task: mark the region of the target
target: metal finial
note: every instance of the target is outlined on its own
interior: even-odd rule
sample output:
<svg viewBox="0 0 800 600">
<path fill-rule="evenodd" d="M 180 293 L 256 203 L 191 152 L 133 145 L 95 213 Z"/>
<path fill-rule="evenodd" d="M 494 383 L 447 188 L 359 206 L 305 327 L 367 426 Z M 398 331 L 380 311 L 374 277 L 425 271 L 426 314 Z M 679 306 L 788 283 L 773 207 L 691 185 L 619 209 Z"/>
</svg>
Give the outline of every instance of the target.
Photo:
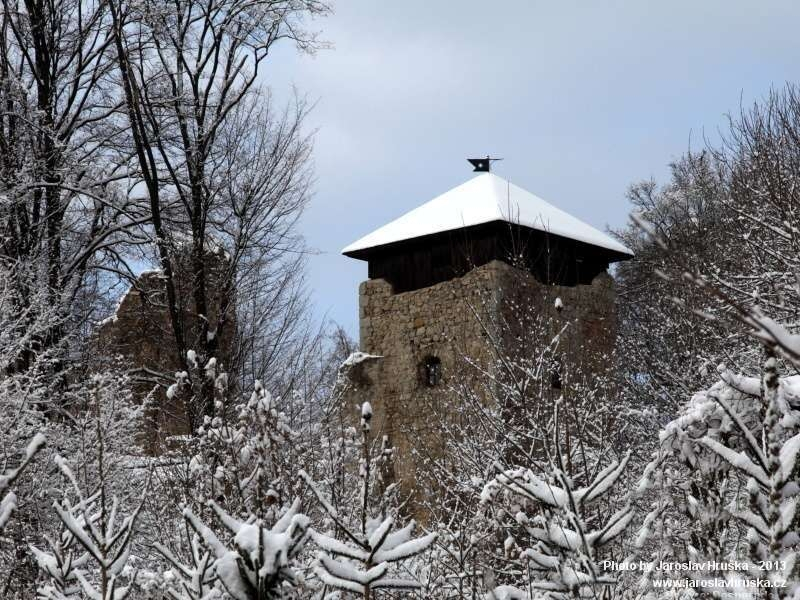
<svg viewBox="0 0 800 600">
<path fill-rule="evenodd" d="M 468 162 L 474 167 L 472 172 L 490 172 L 491 162 L 495 161 L 504 160 L 501 158 L 493 158 L 488 155 L 484 158 L 467 158 Z"/>
</svg>

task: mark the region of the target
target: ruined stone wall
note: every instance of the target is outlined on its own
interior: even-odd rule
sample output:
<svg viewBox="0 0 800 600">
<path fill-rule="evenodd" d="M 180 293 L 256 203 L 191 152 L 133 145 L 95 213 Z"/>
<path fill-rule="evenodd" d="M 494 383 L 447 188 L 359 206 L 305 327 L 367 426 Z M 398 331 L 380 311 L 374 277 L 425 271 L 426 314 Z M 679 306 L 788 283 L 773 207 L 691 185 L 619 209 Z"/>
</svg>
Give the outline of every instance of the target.
<svg viewBox="0 0 800 600">
<path fill-rule="evenodd" d="M 165 280 L 161 271 L 146 271 L 139 275 L 131 287 L 121 298 L 113 315 L 101 322 L 95 334 L 93 345 L 96 364 L 100 365 L 104 360 L 115 359 L 132 374 L 134 396 L 142 402 L 151 395 L 151 407 L 147 415 L 148 424 L 142 435 L 143 445 L 154 454 L 168 437 L 190 434 L 186 407 L 180 398 L 167 398 L 166 389 L 174 380 L 174 374 L 182 369 L 177 350 L 167 304 Z M 181 260 L 176 260 L 176 289 L 187 343 L 191 346 L 198 329 L 198 317 L 191 310 L 191 280 Z M 211 301 L 209 315 L 211 323 L 216 323 L 221 300 L 218 293 L 226 276 L 228 261 L 224 255 L 209 253 L 206 269 Z M 230 320 L 219 341 L 219 363 L 222 369 L 228 368 L 235 334 L 235 318 Z"/>
<path fill-rule="evenodd" d="M 347 410 L 356 416 L 358 404 L 366 400 L 373 405 L 373 434 L 387 435 L 397 451 L 392 477 L 400 482 L 401 490 L 411 498 L 411 511 L 419 517 L 424 510 L 419 504 L 430 489 L 425 490 L 416 485 L 419 471 L 425 469 L 426 456 L 444 453 L 441 434 L 442 420 L 455 426 L 464 413 L 453 403 L 457 397 L 453 386 L 462 386 L 478 394 L 490 395 L 491 378 L 481 374 L 482 369 L 492 374 L 494 361 L 490 336 L 511 352 L 518 344 L 513 326 L 522 312 L 552 318 L 553 328 L 567 327 L 562 342 L 566 360 L 577 361 L 590 354 L 600 356 L 612 350 L 614 330 L 614 297 L 613 282 L 608 274 L 602 273 L 589 285 L 570 287 L 542 285 L 528 272 L 514 268 L 501 261 L 493 261 L 457 278 L 425 288 L 394 295 L 391 285 L 382 279 L 368 280 L 360 284 L 359 297 L 361 351 L 382 357 L 365 361 L 350 373 L 351 391 L 346 395 Z M 442 381 L 435 387 L 427 386 L 421 370 L 428 356 L 436 356 L 441 362 Z M 556 310 L 556 298 L 561 298 L 562 310 Z"/>
</svg>

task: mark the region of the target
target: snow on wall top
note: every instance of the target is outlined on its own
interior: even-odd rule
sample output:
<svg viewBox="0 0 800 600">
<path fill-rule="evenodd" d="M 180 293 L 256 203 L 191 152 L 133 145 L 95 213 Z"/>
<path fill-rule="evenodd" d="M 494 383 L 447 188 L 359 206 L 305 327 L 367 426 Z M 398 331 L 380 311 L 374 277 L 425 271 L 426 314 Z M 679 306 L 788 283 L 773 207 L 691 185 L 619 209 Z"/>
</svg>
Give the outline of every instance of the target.
<svg viewBox="0 0 800 600">
<path fill-rule="evenodd" d="M 609 236 L 525 190 L 492 173 L 487 172 L 479 175 L 424 204 L 343 248 L 342 253 L 347 254 L 423 236 L 496 221 L 503 221 L 518 224 L 632 256 L 633 252 Z"/>
</svg>

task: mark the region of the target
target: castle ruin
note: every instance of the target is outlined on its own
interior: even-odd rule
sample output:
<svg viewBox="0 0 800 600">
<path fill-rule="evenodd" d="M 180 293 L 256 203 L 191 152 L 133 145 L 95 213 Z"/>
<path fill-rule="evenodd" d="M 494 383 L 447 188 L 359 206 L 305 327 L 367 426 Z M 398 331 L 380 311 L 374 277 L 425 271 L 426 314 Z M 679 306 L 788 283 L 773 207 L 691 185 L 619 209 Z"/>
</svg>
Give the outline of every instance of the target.
<svg viewBox="0 0 800 600">
<path fill-rule="evenodd" d="M 134 397 L 138 400 L 150 399 L 146 427 L 142 434 L 143 445 L 149 453 L 156 454 L 171 437 L 192 434 L 188 408 L 182 396 L 169 397 L 166 391 L 177 373 L 183 369 L 179 356 L 168 309 L 164 273 L 159 270 L 149 270 L 139 274 L 129 289 L 119 300 L 114 313 L 99 324 L 93 341 L 98 362 L 109 357 L 122 360 L 132 377 Z M 206 280 L 209 293 L 209 314 L 201 316 L 194 313 L 191 300 L 193 287 L 188 246 L 179 246 L 173 257 L 173 268 L 179 312 L 190 349 L 200 346 L 197 339 L 200 318 L 218 323 L 220 306 L 233 306 L 222 296 L 228 288 L 225 284 L 229 276 L 230 260 L 222 249 L 207 251 L 205 257 Z M 232 356 L 236 324 L 234 319 L 229 318 L 230 326 L 226 327 L 218 341 L 219 353 L 216 362 L 228 369 Z"/>
</svg>

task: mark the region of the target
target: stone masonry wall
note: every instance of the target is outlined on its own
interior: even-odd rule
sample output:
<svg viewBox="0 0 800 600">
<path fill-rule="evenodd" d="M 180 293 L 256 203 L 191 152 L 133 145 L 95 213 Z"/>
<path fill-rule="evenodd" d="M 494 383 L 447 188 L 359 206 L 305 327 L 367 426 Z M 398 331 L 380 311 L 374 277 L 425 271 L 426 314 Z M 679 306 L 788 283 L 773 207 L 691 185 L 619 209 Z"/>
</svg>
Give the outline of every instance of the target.
<svg viewBox="0 0 800 600">
<path fill-rule="evenodd" d="M 382 357 L 364 362 L 350 374 L 352 390 L 346 397 L 347 409 L 355 416 L 359 404 L 367 399 L 373 406 L 373 433 L 387 436 L 397 451 L 392 478 L 400 483 L 401 491 L 411 498 L 411 512 L 423 517 L 424 510 L 418 506 L 426 494 L 416 485 L 418 469 L 424 469 L 425 455 L 439 456 L 444 450 L 439 429 L 442 417 L 456 421 L 461 413 L 453 403 L 452 384 L 463 385 L 474 390 L 484 389 L 487 377 L 479 377 L 477 369 L 466 368 L 465 357 L 491 371 L 491 349 L 487 335 L 500 339 L 514 334 L 503 324 L 516 319 L 512 305 L 553 317 L 556 326 L 569 322 L 563 350 L 571 361 L 585 354 L 587 345 L 598 358 L 612 349 L 614 341 L 614 283 L 608 274 L 601 274 L 589 285 L 567 287 L 542 285 L 533 276 L 501 261 L 493 261 L 457 278 L 422 289 L 394 294 L 390 284 L 381 279 L 362 281 L 359 291 L 361 351 Z M 425 386 L 419 367 L 429 355 L 441 360 L 442 383 L 435 387 Z M 561 298 L 563 309 L 557 312 L 555 304 L 556 297 Z"/>
<path fill-rule="evenodd" d="M 559 344 L 559 351 L 568 362 L 587 367 L 591 370 L 605 366 L 603 361 L 613 352 L 616 332 L 615 295 L 613 280 L 607 272 L 599 273 L 590 285 L 560 286 L 542 284 L 528 273 L 504 265 L 500 279 L 500 289 L 502 317 L 506 323 L 513 323 L 526 308 L 529 313 L 540 315 L 551 322 L 553 329 L 564 329 Z M 560 299 L 560 309 L 556 308 L 556 299 Z"/>
</svg>

